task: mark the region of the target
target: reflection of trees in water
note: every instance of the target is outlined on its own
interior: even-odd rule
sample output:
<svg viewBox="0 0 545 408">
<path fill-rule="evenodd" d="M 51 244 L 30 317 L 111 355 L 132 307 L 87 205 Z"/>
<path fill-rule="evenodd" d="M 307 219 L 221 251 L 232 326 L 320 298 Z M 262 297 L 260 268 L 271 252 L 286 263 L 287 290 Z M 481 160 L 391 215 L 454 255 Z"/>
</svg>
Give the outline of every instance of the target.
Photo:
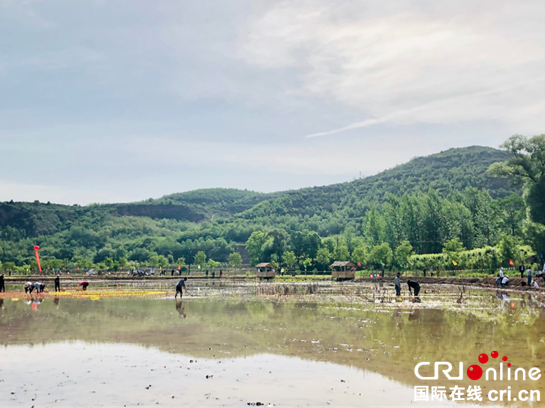
<svg viewBox="0 0 545 408">
<path fill-rule="evenodd" d="M 502 352 L 520 349 L 521 342 L 532 345 L 534 352 L 525 357 L 533 359 L 530 366 L 545 366 L 545 344 L 541 342 L 545 318 L 531 307 L 500 311 L 498 301 L 492 293 L 493 305 L 484 299 L 477 307 L 457 306 L 450 310 L 432 309 L 409 304 L 387 306 L 330 302 L 321 304 L 298 301 L 278 302 L 263 300 L 254 301 L 201 299 L 177 300 L 175 304 L 177 314 L 172 312 L 172 300 L 150 299 L 103 299 L 96 301 L 73 299 L 63 301 L 63 310 L 57 310 L 54 302 L 41 304 L 39 314 L 28 313 L 28 306 L 21 302 L 10 302 L 0 321 L 0 332 L 12 335 L 0 337 L 0 344 L 54 342 L 78 339 L 86 341 L 135 343 L 199 357 L 211 357 L 208 348 L 212 345 L 222 344 L 222 349 L 232 356 L 270 352 L 338 363 L 367 369 L 385 374 L 396 373 L 397 379 L 401 376 L 409 383 L 414 380 L 414 363 L 416 357 L 421 361 L 461 361 L 473 364 L 476 357 L 488 347 L 498 344 L 498 339 L 503 339 Z M 174 323 L 184 314 L 189 303 L 191 312 L 182 326 Z"/>
</svg>

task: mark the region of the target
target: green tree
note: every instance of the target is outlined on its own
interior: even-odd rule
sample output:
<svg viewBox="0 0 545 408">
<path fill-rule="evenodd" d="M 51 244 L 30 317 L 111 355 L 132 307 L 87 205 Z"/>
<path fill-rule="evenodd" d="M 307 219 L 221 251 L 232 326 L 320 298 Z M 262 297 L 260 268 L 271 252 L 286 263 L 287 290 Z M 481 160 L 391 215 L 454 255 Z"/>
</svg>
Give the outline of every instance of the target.
<svg viewBox="0 0 545 408">
<path fill-rule="evenodd" d="M 356 238 L 355 229 L 351 226 L 349 226 L 344 229 L 343 235 L 343 239 L 346 245 L 349 252 L 352 253 L 355 247 L 357 242 Z"/>
<path fill-rule="evenodd" d="M 384 219 L 377 209 L 373 203 L 370 209 L 366 213 L 364 218 L 363 225 L 364 236 L 370 245 L 377 245 L 383 242 L 385 238 L 384 233 L 385 226 Z"/>
<path fill-rule="evenodd" d="M 393 252 L 388 243 L 384 242 L 384 243 L 374 246 L 370 252 L 369 261 L 377 267 L 387 266 L 391 264 L 392 259 L 393 255 Z"/>
<path fill-rule="evenodd" d="M 194 263 L 202 268 L 206 265 L 206 254 L 203 252 L 205 251 L 198 251 L 198 252 L 194 257 Z"/>
<path fill-rule="evenodd" d="M 328 251 L 331 255 L 334 251 L 336 246 L 336 242 L 334 238 L 332 237 L 327 237 L 322 239 L 322 247 L 328 250 Z"/>
<path fill-rule="evenodd" d="M 103 262 L 107 270 L 108 269 L 112 269 L 114 265 L 114 261 L 109 257 L 106 257 Z"/>
<path fill-rule="evenodd" d="M 413 253 L 413 248 L 409 241 L 405 240 L 401 242 L 401 244 L 396 248 L 395 253 L 395 259 L 397 264 L 401 267 L 408 264 L 409 260 L 409 259 Z"/>
<path fill-rule="evenodd" d="M 522 259 L 519 243 L 519 239 L 511 235 L 503 234 L 502 233 L 502 237 L 497 246 L 501 264 L 504 266 L 509 266 L 509 260 L 513 260 L 514 264 Z"/>
<path fill-rule="evenodd" d="M 241 256 L 238 252 L 234 252 L 230 254 L 229 253 L 228 261 L 229 259 L 229 264 L 233 266 L 238 266 L 242 264 L 242 260 Z"/>
<path fill-rule="evenodd" d="M 333 256 L 336 261 L 345 261 L 349 259 L 350 255 L 350 254 L 346 245 L 342 244 L 337 247 L 334 252 Z"/>
<path fill-rule="evenodd" d="M 367 250 L 367 249 L 364 245 L 360 245 L 354 249 L 351 256 L 351 260 L 357 264 L 359 263 L 361 266 L 365 266 L 367 262 L 369 256 Z"/>
<path fill-rule="evenodd" d="M 442 252 L 447 254 L 461 252 L 465 250 L 465 249 L 462 242 L 461 243 L 459 238 L 454 238 L 450 240 L 446 242 L 445 241 L 444 247 Z"/>
<path fill-rule="evenodd" d="M 77 260 L 76 264 L 80 269 L 84 270 L 88 270 L 92 268 L 93 264 L 92 260 L 88 258 L 82 258 L 78 260 Z M 55 269 L 61 266 L 56 265 L 53 265 L 53 263 L 50 263 L 50 267 L 52 267 L 52 269 Z"/>
<path fill-rule="evenodd" d="M 324 271 L 328 268 L 330 261 L 331 255 L 329 250 L 325 247 L 318 249 L 316 259 L 318 263 L 322 264 Z"/>
<path fill-rule="evenodd" d="M 291 269 L 292 268 L 296 265 L 297 261 L 297 259 L 293 251 L 286 251 L 283 256 L 284 261 L 289 268 Z"/>
<path fill-rule="evenodd" d="M 263 253 L 264 259 L 273 259 L 271 258 L 274 254 L 279 262 L 283 254 L 288 241 L 288 237 L 287 233 L 283 230 L 278 229 L 274 229 L 267 232 L 267 240 L 263 247 Z"/>
<path fill-rule="evenodd" d="M 514 135 L 500 146 L 513 156 L 505 162 L 495 163 L 490 166 L 489 171 L 492 175 L 509 178 L 511 184 L 524 187 L 524 199 L 529 210 L 525 228 L 526 234 L 536 251 L 545 253 L 545 133 L 528 138 L 520 135 Z M 531 223 L 539 224 L 533 227 Z M 529 232 L 535 234 L 530 237 Z"/>
<path fill-rule="evenodd" d="M 499 198 L 498 204 L 503 231 L 508 234 L 514 236 L 522 236 L 522 230 L 523 220 L 525 219 L 526 211 L 524 200 L 520 195 L 514 193 L 504 199 Z"/>
<path fill-rule="evenodd" d="M 215 261 L 211 259 L 209 259 L 207 264 L 209 269 L 213 269 L 221 263 Z"/>
<path fill-rule="evenodd" d="M 250 255 L 252 265 L 256 265 L 258 263 L 262 260 L 263 248 L 268 239 L 265 233 L 261 231 L 254 231 L 247 240 L 245 245 L 246 249 Z"/>
<path fill-rule="evenodd" d="M 180 266 L 178 267 L 182 268 L 186 266 L 185 262 L 185 258 L 184 257 L 180 257 L 176 260 L 175 265 L 176 266 Z"/>
<path fill-rule="evenodd" d="M 465 249 L 462 242 L 461 243 L 458 237 L 457 237 L 445 242 L 442 252 L 448 256 L 450 262 L 454 261 L 455 262 L 454 266 L 460 262 L 460 255 Z"/>
<path fill-rule="evenodd" d="M 318 250 L 321 244 L 321 239 L 317 233 L 313 231 L 310 231 L 306 229 L 302 231 L 295 231 L 291 233 L 290 238 L 290 246 L 298 261 L 300 261 L 306 257 L 315 258 Z"/>
</svg>

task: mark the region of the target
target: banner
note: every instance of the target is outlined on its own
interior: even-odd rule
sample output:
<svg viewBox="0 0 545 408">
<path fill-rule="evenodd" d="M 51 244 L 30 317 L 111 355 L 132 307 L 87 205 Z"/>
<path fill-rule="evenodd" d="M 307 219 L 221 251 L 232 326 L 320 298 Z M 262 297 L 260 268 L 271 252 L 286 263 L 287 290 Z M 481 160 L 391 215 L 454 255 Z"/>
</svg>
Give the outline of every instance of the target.
<svg viewBox="0 0 545 408">
<path fill-rule="evenodd" d="M 34 249 L 38 267 L 41 275 L 42 271 L 40 264 L 39 253 L 39 246 L 35 246 Z"/>
</svg>

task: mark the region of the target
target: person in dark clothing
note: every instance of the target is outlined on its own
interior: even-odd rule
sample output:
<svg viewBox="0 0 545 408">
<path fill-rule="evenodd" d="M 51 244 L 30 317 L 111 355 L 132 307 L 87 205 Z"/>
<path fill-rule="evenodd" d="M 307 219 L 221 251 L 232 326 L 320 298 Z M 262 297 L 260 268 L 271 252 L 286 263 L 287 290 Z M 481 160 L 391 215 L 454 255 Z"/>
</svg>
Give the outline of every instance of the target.
<svg viewBox="0 0 545 408">
<path fill-rule="evenodd" d="M 174 274 L 174 269 L 172 269 L 171 272 L 171 276 L 175 275 Z"/>
<path fill-rule="evenodd" d="M 36 282 L 31 286 L 30 291 L 31 294 L 35 289 L 37 294 L 42 293 L 44 292 L 45 288 L 46 285 L 38 282 Z"/>
<path fill-rule="evenodd" d="M 521 263 L 519 267 L 519 270 L 522 280 L 524 277 L 525 268 L 523 264 Z"/>
<path fill-rule="evenodd" d="M 5 292 L 5 285 L 4 274 L 0 275 L 0 292 Z"/>
<path fill-rule="evenodd" d="M 55 292 L 60 292 L 60 277 L 57 275 L 54 281 L 55 287 Z"/>
<path fill-rule="evenodd" d="M 24 285 L 25 294 L 26 293 L 32 293 L 32 286 L 33 288 L 32 282 L 26 282 Z"/>
<path fill-rule="evenodd" d="M 414 290 L 414 296 L 417 297 L 420 291 L 420 285 L 418 282 L 410 280 L 408 280 L 407 283 L 409 288 L 409 292 L 412 294 L 411 290 Z"/>
<path fill-rule="evenodd" d="M 187 281 L 187 276 L 179 281 L 176 287 L 176 291 L 175 298 L 176 299 L 179 292 L 180 294 L 181 299 L 183 297 L 183 293 L 182 291 L 184 288 L 187 294 L 187 288 L 185 284 L 186 279 Z"/>
<path fill-rule="evenodd" d="M 397 273 L 397 275 L 395 279 L 394 278 L 394 283 L 396 294 L 396 296 L 400 296 L 401 294 L 401 286 L 400 277 L 400 273 Z"/>
</svg>

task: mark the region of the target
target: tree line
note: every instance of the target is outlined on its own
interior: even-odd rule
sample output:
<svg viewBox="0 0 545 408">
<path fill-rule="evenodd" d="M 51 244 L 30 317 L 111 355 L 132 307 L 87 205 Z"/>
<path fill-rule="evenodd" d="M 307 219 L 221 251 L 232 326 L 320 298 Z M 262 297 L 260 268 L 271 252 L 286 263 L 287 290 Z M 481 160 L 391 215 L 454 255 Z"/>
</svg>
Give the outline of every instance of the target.
<svg viewBox="0 0 545 408">
<path fill-rule="evenodd" d="M 488 174 L 509 179 L 515 192 L 508 196 L 494 198 L 487 190 L 469 186 L 462 189 L 431 188 L 402 194 L 384 193 L 379 200 L 358 200 L 357 195 L 345 195 L 342 204 L 333 204 L 329 196 L 348 187 L 336 185 L 311 197 L 306 189 L 296 194 L 285 194 L 272 201 L 262 201 L 250 209 L 234 215 L 200 223 L 170 219 L 129 216 L 120 217 L 97 206 L 70 209 L 75 216 L 51 212 L 38 213 L 35 217 L 50 217 L 52 221 L 45 224 L 41 235 L 29 237 L 23 228 L 7 226 L 0 229 L 0 262 L 17 267 L 34 265 L 33 245 L 40 245 L 44 263 L 53 268 L 69 265 L 82 268 L 101 267 L 116 269 L 136 264 L 157 266 L 196 263 L 196 255 L 202 252 L 208 261 L 227 263 L 233 253 L 249 258 L 252 265 L 262 261 L 275 262 L 280 266 L 308 270 L 323 270 L 333 260 L 351 260 L 363 267 L 374 268 L 396 268 L 419 267 L 433 258 L 437 264 L 472 268 L 471 256 L 457 260 L 446 253 L 468 253 L 480 249 L 497 254 L 497 266 L 517 257 L 506 258 L 506 251 L 498 248 L 509 246 L 517 253 L 541 254 L 545 246 L 545 180 L 543 176 L 545 143 L 543 134 L 529 138 L 515 135 L 502 145 L 509 159 L 491 166 Z M 380 179 L 371 187 L 378 191 L 384 180 Z M 432 185 L 441 186 L 440 179 L 435 178 Z M 424 254 L 436 254 L 426 259 Z M 457 178 L 449 180 L 451 186 Z"/>
</svg>

